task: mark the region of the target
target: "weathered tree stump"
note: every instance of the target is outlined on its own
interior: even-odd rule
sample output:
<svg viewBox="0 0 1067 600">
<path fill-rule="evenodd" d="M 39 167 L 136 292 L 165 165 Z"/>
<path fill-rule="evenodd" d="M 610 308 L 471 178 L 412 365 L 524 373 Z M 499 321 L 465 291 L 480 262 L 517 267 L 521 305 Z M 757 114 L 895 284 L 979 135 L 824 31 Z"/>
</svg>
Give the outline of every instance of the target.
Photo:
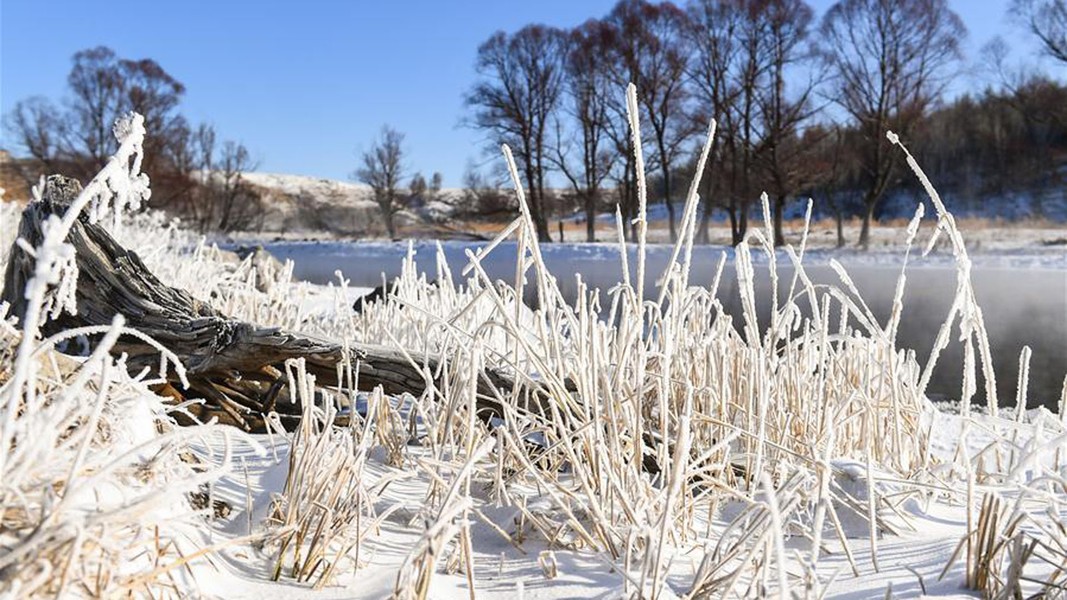
<svg viewBox="0 0 1067 600">
<path fill-rule="evenodd" d="M 190 410 L 199 421 L 212 417 L 252 432 L 265 429 L 265 415 L 273 410 L 292 422 L 302 413 L 294 396 L 288 393 L 284 362 L 302 358 L 320 386 L 338 388 L 338 364 L 358 367 L 357 387 L 369 391 L 380 385 L 387 394 L 423 394 L 439 367 L 438 359 L 410 351 L 411 361 L 399 350 L 373 345 L 348 344 L 285 330 L 262 327 L 227 317 L 185 291 L 166 285 L 150 272 L 135 252 L 121 247 L 105 229 L 82 215 L 72 228 L 67 241 L 75 248 L 79 273 L 76 290 L 77 315 L 66 314 L 46 324 L 43 333 L 50 334 L 73 327 L 110 325 L 116 313 L 125 316 L 126 326 L 147 335 L 178 356 L 187 370 L 189 387 L 184 387 L 173 368 L 168 370 L 167 383 L 156 390 L 177 400 L 204 399 Z M 41 200 L 28 205 L 22 215 L 18 235 L 36 248 L 42 240 L 41 226 L 51 214 L 63 215 L 82 187 L 75 181 L 55 174 L 49 177 Z M 4 280 L 2 299 L 11 305 L 11 314 L 22 320 L 26 310 L 25 288 L 34 271 L 34 258 L 16 244 L 12 249 Z M 112 350 L 113 354 L 125 353 L 131 374 L 160 365 L 159 350 L 135 336 L 123 335 Z M 495 393 L 511 394 L 513 379 L 488 369 L 480 377 L 477 409 L 482 416 L 502 415 Z"/>
</svg>

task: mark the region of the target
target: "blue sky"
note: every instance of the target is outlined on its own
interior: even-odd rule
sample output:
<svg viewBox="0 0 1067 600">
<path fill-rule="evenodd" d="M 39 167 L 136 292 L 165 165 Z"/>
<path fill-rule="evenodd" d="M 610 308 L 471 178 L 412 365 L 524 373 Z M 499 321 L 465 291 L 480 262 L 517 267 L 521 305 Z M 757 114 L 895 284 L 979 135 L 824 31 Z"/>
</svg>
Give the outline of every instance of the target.
<svg viewBox="0 0 1067 600">
<path fill-rule="evenodd" d="M 599 0 L 342 1 L 338 0 L 181 1 L 3 0 L 0 4 L 0 110 L 6 115 L 15 102 L 31 95 L 62 98 L 71 56 L 78 50 L 102 44 L 112 47 L 123 58 L 153 58 L 188 88 L 181 110 L 194 122 L 213 122 L 222 138 L 243 141 L 260 161 L 262 171 L 347 179 L 356 165 L 359 150 L 367 148 L 383 123 L 405 132 L 410 168 L 426 173 L 441 170 L 447 186 L 459 186 L 467 159 L 483 160 L 483 137 L 459 124 L 464 114 L 462 96 L 473 81 L 476 46 L 498 29 L 512 31 L 533 22 L 570 27 L 608 12 L 615 1 Z M 1014 57 L 1033 61 L 1036 50 L 1031 38 L 1006 18 L 1008 0 L 949 0 L 971 31 L 965 47 L 973 60 L 984 43 L 999 33 L 1015 49 Z M 979 87 L 981 82 L 964 74 L 956 88 Z M 833 3 L 829 0 L 812 1 L 819 16 Z M 12 146 L 5 133 L 0 146 Z"/>
</svg>

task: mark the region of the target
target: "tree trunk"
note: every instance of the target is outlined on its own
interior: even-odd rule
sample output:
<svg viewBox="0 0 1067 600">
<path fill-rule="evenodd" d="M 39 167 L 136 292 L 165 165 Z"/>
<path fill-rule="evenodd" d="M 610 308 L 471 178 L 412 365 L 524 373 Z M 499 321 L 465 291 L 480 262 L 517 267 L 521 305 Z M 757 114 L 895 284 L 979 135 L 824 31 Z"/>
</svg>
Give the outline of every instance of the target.
<svg viewBox="0 0 1067 600">
<path fill-rule="evenodd" d="M 837 238 L 836 248 L 841 248 L 845 246 L 846 242 L 843 231 L 843 212 L 839 209 L 835 211 L 835 215 Z"/>
<path fill-rule="evenodd" d="M 711 207 L 707 201 L 705 201 L 698 228 L 696 240 L 696 243 L 700 245 L 705 245 L 710 244 L 710 233 L 709 229 L 710 225 Z"/>
<path fill-rule="evenodd" d="M 595 234 L 596 204 L 596 193 L 589 192 L 585 198 L 586 226 L 586 234 L 587 242 L 591 243 L 596 241 Z"/>
<path fill-rule="evenodd" d="M 393 212 L 391 210 L 383 208 L 382 213 L 388 236 L 390 240 L 396 240 L 397 238 L 395 227 L 394 216 Z"/>
<path fill-rule="evenodd" d="M 735 246 L 741 243 L 747 235 L 749 206 L 747 201 L 742 201 L 739 208 L 738 225 L 734 238 L 734 244 Z"/>
<path fill-rule="evenodd" d="M 702 188 L 700 200 L 702 210 L 696 240 L 696 244 L 706 245 L 710 243 L 710 237 L 709 226 L 713 209 L 712 202 L 713 191 L 710 173 L 711 168 L 708 166 L 703 174 L 701 185 Z"/>
<path fill-rule="evenodd" d="M 741 235 L 739 231 L 738 212 L 736 202 L 732 197 L 728 212 L 731 231 L 731 240 L 733 247 L 740 243 L 741 239 Z"/>
<path fill-rule="evenodd" d="M 551 233 L 548 225 L 549 219 L 549 214 L 548 203 L 546 199 L 544 184 L 544 170 L 540 160 L 538 160 L 537 171 L 537 195 L 539 210 L 539 220 L 536 227 L 543 232 L 543 241 L 548 242 L 552 242 Z"/>
<path fill-rule="evenodd" d="M 127 327 L 147 335 L 178 356 L 187 371 L 189 386 L 185 388 L 172 365 L 166 373 L 167 382 L 156 391 L 180 401 L 190 398 L 204 398 L 204 402 L 189 409 L 201 421 L 216 416 L 219 420 L 254 432 L 265 429 L 265 414 L 275 411 L 291 422 L 302 414 L 295 395 L 286 391 L 285 361 L 302 358 L 320 386 L 339 388 L 338 365 L 351 365 L 356 372 L 359 390 L 371 390 L 380 385 L 389 394 L 408 392 L 420 396 L 433 381 L 440 361 L 412 349 L 410 362 L 399 350 L 374 345 L 348 344 L 299 333 L 263 327 L 229 318 L 183 290 L 167 286 L 149 271 L 136 253 L 121 247 L 101 225 L 92 223 L 82 214 L 66 240 L 75 248 L 78 271 L 76 316 L 67 314 L 45 324 L 43 334 L 50 335 L 73 327 L 110 325 L 115 314 L 124 314 Z M 18 235 L 36 248 L 43 239 L 41 227 L 51 215 L 63 215 L 81 187 L 69 194 L 70 180 L 51 175 L 41 201 L 30 203 L 23 212 Z M 23 291 L 34 273 L 35 259 L 15 243 L 11 250 L 0 299 L 11 304 L 11 314 L 22 320 L 28 307 Z M 504 416 L 495 395 L 509 396 L 514 381 L 491 369 L 484 370 L 478 384 L 477 411 L 483 416 Z M 126 354 L 126 365 L 131 373 L 160 366 L 160 352 L 137 336 L 123 335 L 111 351 L 115 356 Z M 520 385 L 529 399 L 544 392 L 540 387 Z"/>
<path fill-rule="evenodd" d="M 662 171 L 664 182 L 664 192 L 669 224 L 670 242 L 673 243 L 677 241 L 676 223 L 674 207 L 671 201 L 671 184 L 670 169 L 669 165 L 664 164 Z"/>
<path fill-rule="evenodd" d="M 865 208 L 860 236 L 858 242 L 858 246 L 864 250 L 869 250 L 870 234 L 870 228 L 873 217 L 876 204 L 872 199 L 867 198 L 865 201 Z"/>
<path fill-rule="evenodd" d="M 783 219 L 784 207 L 786 199 L 785 196 L 780 195 L 775 198 L 774 203 L 773 217 L 774 221 L 774 247 L 784 246 L 785 242 L 783 230 Z"/>
</svg>

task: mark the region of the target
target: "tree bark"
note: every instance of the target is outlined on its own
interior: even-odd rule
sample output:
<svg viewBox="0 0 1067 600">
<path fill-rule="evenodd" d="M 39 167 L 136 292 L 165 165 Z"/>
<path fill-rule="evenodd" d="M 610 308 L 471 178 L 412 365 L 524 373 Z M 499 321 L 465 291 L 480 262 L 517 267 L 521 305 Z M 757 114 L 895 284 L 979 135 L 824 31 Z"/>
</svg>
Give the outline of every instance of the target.
<svg viewBox="0 0 1067 600">
<path fill-rule="evenodd" d="M 586 228 L 586 241 L 592 243 L 596 241 L 595 232 L 596 215 L 597 201 L 596 203 L 597 195 L 595 192 L 588 192 L 585 198 Z"/>
</svg>

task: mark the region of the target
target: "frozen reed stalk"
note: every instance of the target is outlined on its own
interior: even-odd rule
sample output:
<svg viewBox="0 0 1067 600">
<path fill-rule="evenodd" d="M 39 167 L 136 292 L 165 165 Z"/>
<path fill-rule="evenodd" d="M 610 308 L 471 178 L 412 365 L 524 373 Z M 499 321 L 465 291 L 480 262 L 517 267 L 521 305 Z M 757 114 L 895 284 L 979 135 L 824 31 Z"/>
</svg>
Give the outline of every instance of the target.
<svg viewBox="0 0 1067 600">
<path fill-rule="evenodd" d="M 635 170 L 637 181 L 638 213 L 637 220 L 637 265 L 636 280 L 637 292 L 636 296 L 638 304 L 643 302 L 644 297 L 647 226 L 647 190 L 644 159 L 640 128 L 640 117 L 636 86 L 631 81 L 626 88 L 627 112 L 635 161 Z"/>
<path fill-rule="evenodd" d="M 1064 382 L 1062 387 L 1059 405 L 1059 414 L 1061 423 L 1067 428 L 1067 376 L 1065 376 Z"/>
<path fill-rule="evenodd" d="M 949 236 L 957 266 L 957 293 L 955 301 L 943 328 L 950 328 L 956 317 L 960 318 L 960 336 L 966 340 L 965 350 L 970 354 L 972 342 L 978 344 L 982 365 L 982 373 L 985 379 L 987 403 L 998 403 L 995 373 L 993 369 L 990 346 L 982 311 L 976 300 L 971 279 L 971 263 L 963 237 L 956 225 L 954 216 L 947 210 L 938 193 L 914 158 L 895 133 L 890 131 L 886 134 L 889 141 L 904 152 L 907 163 L 918 179 L 934 205 L 938 220 L 938 230 L 931 239 L 926 251 L 932 248 L 939 232 L 944 231 Z M 940 335 L 926 370 L 931 370 L 944 343 L 944 337 Z M 972 361 L 965 369 L 964 378 L 973 378 L 975 370 Z M 964 393 L 964 411 L 969 411 L 970 400 L 969 395 Z M 928 374 L 923 381 L 923 392 L 928 381 Z"/>
</svg>

